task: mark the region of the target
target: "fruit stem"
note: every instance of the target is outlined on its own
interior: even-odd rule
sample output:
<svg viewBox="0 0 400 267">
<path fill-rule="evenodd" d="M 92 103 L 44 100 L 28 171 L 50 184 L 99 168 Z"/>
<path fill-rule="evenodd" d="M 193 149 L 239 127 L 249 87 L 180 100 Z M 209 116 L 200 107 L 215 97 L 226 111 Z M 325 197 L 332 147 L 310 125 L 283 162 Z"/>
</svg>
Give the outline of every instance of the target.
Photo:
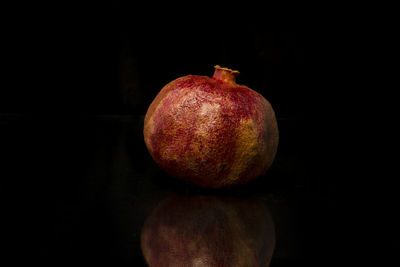
<svg viewBox="0 0 400 267">
<path fill-rule="evenodd" d="M 235 84 L 235 81 L 236 77 L 240 72 L 236 70 L 234 70 L 216 65 L 215 67 L 214 65 L 215 71 L 213 77 L 214 79 L 229 83 Z"/>
</svg>

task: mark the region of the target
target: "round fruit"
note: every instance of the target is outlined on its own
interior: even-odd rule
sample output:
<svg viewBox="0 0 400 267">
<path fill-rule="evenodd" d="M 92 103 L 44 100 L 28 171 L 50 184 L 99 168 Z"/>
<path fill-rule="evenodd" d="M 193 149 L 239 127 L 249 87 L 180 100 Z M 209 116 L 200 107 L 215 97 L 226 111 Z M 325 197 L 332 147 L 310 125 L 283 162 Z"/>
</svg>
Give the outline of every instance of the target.
<svg viewBox="0 0 400 267">
<path fill-rule="evenodd" d="M 215 188 L 246 183 L 265 173 L 272 163 L 276 154 L 279 139 L 278 130 L 275 114 L 269 102 L 260 94 L 245 86 L 236 83 L 235 78 L 239 72 L 215 65 L 215 72 L 212 78 L 206 76 L 190 75 L 179 78 L 169 83 L 163 87 L 151 104 L 146 114 L 144 122 L 144 140 L 151 155 L 160 167 L 173 176 L 201 186 Z"/>
<path fill-rule="evenodd" d="M 197 196 L 172 196 L 162 201 L 154 210 L 146 220 L 141 232 L 141 245 L 143 256 L 150 267 L 187 266 L 217 266 L 246 267 L 269 266 L 275 246 L 275 233 L 273 221 L 267 209 L 260 200 L 199 195 Z"/>
</svg>

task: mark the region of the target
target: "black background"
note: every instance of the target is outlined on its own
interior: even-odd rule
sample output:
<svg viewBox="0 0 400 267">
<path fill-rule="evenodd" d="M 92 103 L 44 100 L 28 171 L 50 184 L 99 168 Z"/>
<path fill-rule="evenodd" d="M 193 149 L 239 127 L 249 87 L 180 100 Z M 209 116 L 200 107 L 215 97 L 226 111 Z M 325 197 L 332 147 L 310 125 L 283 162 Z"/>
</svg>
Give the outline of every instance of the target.
<svg viewBox="0 0 400 267">
<path fill-rule="evenodd" d="M 211 75 L 216 64 L 241 71 L 237 81 L 263 94 L 272 103 L 278 119 L 281 137 L 280 150 L 274 165 L 266 176 L 246 186 L 220 191 L 215 194 L 262 195 L 279 201 L 272 201 L 277 226 L 283 225 L 277 253 L 270 266 L 329 266 L 358 260 L 373 251 L 388 256 L 391 238 L 381 239 L 379 235 L 373 234 L 363 222 L 379 221 L 374 214 L 389 211 L 352 195 L 357 204 L 350 204 L 351 212 L 339 209 L 338 202 L 344 197 L 338 189 L 358 183 L 360 176 L 349 182 L 345 177 L 355 175 L 342 170 L 346 156 L 341 139 L 343 135 L 347 136 L 344 117 L 350 117 L 342 109 L 343 92 L 355 93 L 337 85 L 347 61 L 339 62 L 334 58 L 343 51 L 338 48 L 338 38 L 323 24 L 305 23 L 303 14 L 292 17 L 290 30 L 280 31 L 272 30 L 265 16 L 237 13 L 202 10 L 195 16 L 192 9 L 176 10 L 149 15 L 134 4 L 113 2 L 93 5 L 71 4 L 63 6 L 19 10 L 5 40 L 4 58 L 7 68 L 0 99 L 1 154 L 4 158 L 1 169 L 3 217 L 3 240 L 7 248 L 5 254 L 16 260 L 48 263 L 56 266 L 65 263 L 77 263 L 118 265 L 143 264 L 138 238 L 142 224 L 152 207 L 167 191 L 210 192 L 176 181 L 158 169 L 145 148 L 142 133 L 143 118 L 148 106 L 161 88 L 171 80 L 188 74 Z M 380 228 L 381 235 L 391 235 L 388 230 Z M 355 214 L 362 219 L 353 221 L 349 216 Z M 393 221 L 383 224 L 391 227 Z M 385 262 L 384 256 L 378 259 Z"/>
</svg>

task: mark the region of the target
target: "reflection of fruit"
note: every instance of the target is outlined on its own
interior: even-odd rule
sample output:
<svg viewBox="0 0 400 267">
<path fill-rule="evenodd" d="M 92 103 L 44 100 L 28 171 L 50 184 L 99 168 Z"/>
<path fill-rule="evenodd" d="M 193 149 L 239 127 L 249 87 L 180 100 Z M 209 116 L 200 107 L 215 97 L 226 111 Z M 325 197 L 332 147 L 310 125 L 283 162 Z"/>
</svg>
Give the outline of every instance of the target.
<svg viewBox="0 0 400 267">
<path fill-rule="evenodd" d="M 235 77 L 239 72 L 217 66 L 213 78 L 204 76 L 190 75 L 179 78 L 166 85 L 159 93 L 151 104 L 145 117 L 144 126 L 144 138 L 148 149 L 153 158 L 162 168 L 175 177 L 186 180 L 201 186 L 216 188 L 236 184 L 243 184 L 261 175 L 271 166 L 277 150 L 278 140 L 278 130 L 274 112 L 270 104 L 263 96 L 247 87 L 235 83 Z"/>
<path fill-rule="evenodd" d="M 268 266 L 271 259 L 275 243 L 275 234 L 272 220 L 265 206 L 260 202 L 252 200 L 206 196 L 173 196 L 161 202 L 147 219 L 142 229 L 141 236 L 141 245 L 143 254 L 150 267 L 187 266 L 227 266 L 232 267 L 241 266 L 245 267 L 258 266 Z"/>
</svg>

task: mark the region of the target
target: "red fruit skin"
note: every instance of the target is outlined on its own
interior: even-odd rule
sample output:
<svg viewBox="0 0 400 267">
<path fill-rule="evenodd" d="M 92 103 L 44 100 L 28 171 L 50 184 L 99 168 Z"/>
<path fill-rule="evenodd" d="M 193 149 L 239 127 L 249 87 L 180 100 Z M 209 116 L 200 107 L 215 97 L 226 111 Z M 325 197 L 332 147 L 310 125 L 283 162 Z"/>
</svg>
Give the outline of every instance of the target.
<svg viewBox="0 0 400 267">
<path fill-rule="evenodd" d="M 164 200 L 157 206 L 146 220 L 141 232 L 141 244 L 142 252 L 147 263 L 151 267 L 188 266 L 211 266 L 248 267 L 269 266 L 275 246 L 275 227 L 269 212 L 262 202 L 256 199 L 245 199 L 199 195 L 197 196 L 173 196 Z"/>
<path fill-rule="evenodd" d="M 173 176 L 204 187 L 217 188 L 238 184 L 244 184 L 265 173 L 272 163 L 276 154 L 279 138 L 278 129 L 275 114 L 269 102 L 260 94 L 245 86 L 236 84 L 229 72 L 218 69 L 212 78 L 206 76 L 190 75 L 179 78 L 167 84 L 159 93 L 151 104 L 146 114 L 144 124 L 144 140 L 151 155 L 160 167 Z"/>
</svg>

